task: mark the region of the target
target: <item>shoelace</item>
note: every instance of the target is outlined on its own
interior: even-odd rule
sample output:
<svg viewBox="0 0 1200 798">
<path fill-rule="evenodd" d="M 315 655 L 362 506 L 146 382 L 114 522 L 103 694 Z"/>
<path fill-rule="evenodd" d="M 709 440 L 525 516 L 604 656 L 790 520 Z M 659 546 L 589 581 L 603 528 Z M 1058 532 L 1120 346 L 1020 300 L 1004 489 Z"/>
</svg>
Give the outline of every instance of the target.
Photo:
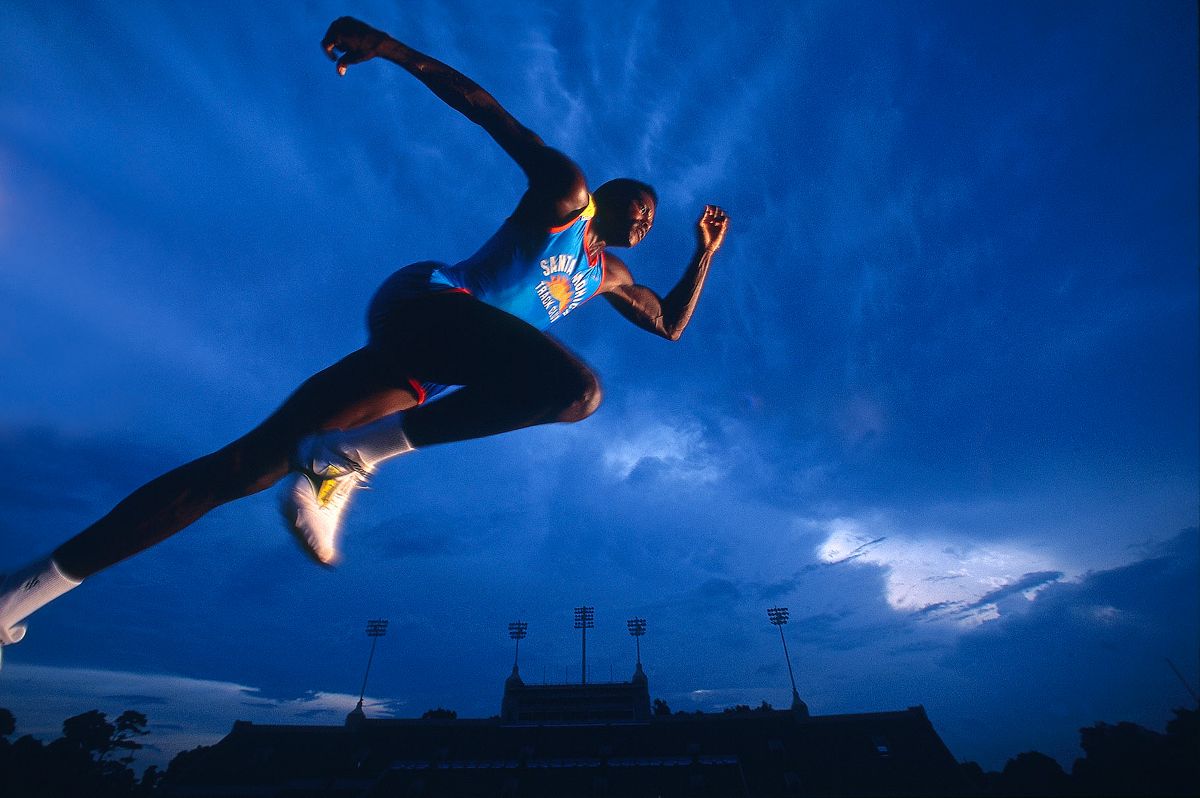
<svg viewBox="0 0 1200 798">
<path fill-rule="evenodd" d="M 341 467 L 347 470 L 343 474 L 328 475 L 318 472 L 309 464 L 302 464 L 301 469 L 306 474 L 323 479 L 337 479 L 350 473 L 356 473 L 365 480 L 369 478 L 370 472 L 362 465 L 348 456 L 336 450 L 327 450 L 331 457 L 325 466 L 325 470 L 331 467 Z"/>
</svg>

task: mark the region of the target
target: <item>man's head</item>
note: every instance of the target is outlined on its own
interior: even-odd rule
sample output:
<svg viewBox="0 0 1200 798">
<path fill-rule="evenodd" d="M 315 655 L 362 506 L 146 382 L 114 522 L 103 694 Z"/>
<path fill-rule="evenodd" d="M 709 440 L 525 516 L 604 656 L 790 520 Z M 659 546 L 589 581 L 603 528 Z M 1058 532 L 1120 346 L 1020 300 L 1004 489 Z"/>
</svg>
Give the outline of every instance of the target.
<svg viewBox="0 0 1200 798">
<path fill-rule="evenodd" d="M 597 213 L 593 225 L 596 232 L 608 246 L 631 247 L 640 242 L 652 227 L 657 204 L 657 193 L 648 183 L 628 178 L 618 178 L 609 181 L 598 187 L 592 195 L 597 207 Z"/>
</svg>

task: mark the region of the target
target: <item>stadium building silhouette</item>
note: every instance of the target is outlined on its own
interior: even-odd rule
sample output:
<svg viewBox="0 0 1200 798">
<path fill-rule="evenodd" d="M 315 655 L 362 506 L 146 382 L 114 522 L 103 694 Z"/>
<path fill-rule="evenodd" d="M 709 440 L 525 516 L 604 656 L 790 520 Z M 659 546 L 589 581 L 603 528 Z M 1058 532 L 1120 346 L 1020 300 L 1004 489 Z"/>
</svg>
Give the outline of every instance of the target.
<svg viewBox="0 0 1200 798">
<path fill-rule="evenodd" d="M 259 724 L 238 720 L 228 735 L 212 747 L 186 753 L 172 762 L 165 794 L 172 796 L 270 796 L 274 798 L 416 796 L 542 798 L 650 798 L 676 796 L 950 796 L 973 792 L 921 706 L 895 711 L 813 716 L 795 693 L 790 709 L 738 707 L 735 712 L 655 714 L 640 658 L 630 681 L 564 684 L 525 684 L 516 662 L 504 686 L 499 715 L 484 720 L 437 716 L 415 719 L 377 719 L 366 717 L 360 703 L 341 726 Z"/>
</svg>

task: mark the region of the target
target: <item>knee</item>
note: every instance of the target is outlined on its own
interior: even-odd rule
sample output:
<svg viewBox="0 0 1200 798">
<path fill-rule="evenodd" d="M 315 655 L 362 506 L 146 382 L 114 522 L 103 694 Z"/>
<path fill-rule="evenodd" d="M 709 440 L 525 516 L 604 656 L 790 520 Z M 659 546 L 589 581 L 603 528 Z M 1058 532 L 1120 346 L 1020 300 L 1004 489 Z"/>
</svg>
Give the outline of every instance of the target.
<svg viewBox="0 0 1200 798">
<path fill-rule="evenodd" d="M 602 390 L 596 374 L 585 368 L 578 371 L 571 380 L 564 382 L 556 409 L 555 420 L 561 422 L 578 422 L 592 415 L 600 406 L 602 399 Z"/>
</svg>

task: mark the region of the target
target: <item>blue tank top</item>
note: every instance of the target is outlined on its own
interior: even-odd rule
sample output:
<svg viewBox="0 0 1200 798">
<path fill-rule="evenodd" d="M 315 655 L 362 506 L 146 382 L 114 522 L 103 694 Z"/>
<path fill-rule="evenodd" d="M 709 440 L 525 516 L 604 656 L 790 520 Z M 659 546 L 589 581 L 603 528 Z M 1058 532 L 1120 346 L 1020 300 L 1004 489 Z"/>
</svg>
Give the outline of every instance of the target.
<svg viewBox="0 0 1200 798">
<path fill-rule="evenodd" d="M 603 253 L 599 253 L 594 260 L 589 259 L 585 243 L 586 231 L 597 210 L 594 201 L 589 198 L 589 203 L 576 219 L 561 226 L 543 230 L 525 228 L 515 224 L 511 218 L 471 257 L 455 265 L 438 267 L 430 277 L 430 285 L 466 290 L 479 299 L 518 317 L 541 330 L 567 315 L 598 292 L 604 277 Z"/>
</svg>

